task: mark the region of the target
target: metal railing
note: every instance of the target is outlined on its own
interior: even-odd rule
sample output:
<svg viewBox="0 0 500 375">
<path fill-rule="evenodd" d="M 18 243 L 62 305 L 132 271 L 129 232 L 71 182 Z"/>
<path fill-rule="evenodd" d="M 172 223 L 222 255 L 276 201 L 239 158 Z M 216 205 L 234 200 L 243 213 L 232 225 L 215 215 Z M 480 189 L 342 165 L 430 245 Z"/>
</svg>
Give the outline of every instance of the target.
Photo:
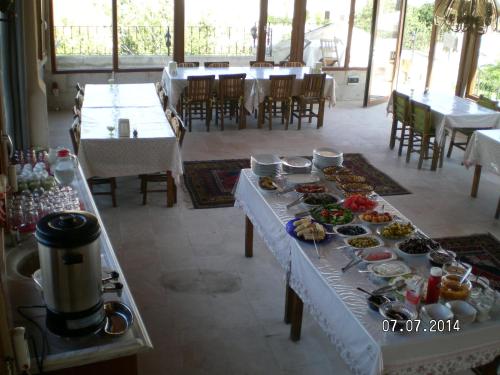
<svg viewBox="0 0 500 375">
<path fill-rule="evenodd" d="M 255 55 L 257 40 L 251 32 L 251 28 L 219 27 L 204 24 L 186 27 L 185 44 L 185 55 L 230 56 L 251 56 Z M 54 26 L 54 33 L 56 55 L 95 55 L 99 56 L 112 55 L 112 26 Z M 169 26 L 118 26 L 118 38 L 119 42 L 118 49 L 120 55 L 170 55 L 172 51 L 173 34 Z M 268 27 L 269 31 L 266 40 L 266 55 L 272 55 L 272 29 Z"/>
</svg>

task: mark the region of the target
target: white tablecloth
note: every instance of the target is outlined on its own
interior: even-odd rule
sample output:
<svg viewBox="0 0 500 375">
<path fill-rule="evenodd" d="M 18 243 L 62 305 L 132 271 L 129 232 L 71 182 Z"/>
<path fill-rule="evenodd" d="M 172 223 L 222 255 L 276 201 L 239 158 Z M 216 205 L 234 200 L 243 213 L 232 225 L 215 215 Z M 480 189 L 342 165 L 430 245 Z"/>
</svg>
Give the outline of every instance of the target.
<svg viewBox="0 0 500 375">
<path fill-rule="evenodd" d="M 500 127 L 500 113 L 478 105 L 475 101 L 466 99 L 449 94 L 430 91 L 426 94 L 419 91 L 412 94 L 411 96 L 409 92 L 403 92 L 410 96 L 412 100 L 425 104 L 430 106 L 432 111 L 432 121 L 436 131 L 436 137 L 438 142 L 442 142 L 446 130 L 461 129 L 495 128 Z M 392 95 L 387 106 L 388 112 L 392 112 Z"/>
<path fill-rule="evenodd" d="M 89 84 L 85 85 L 85 94 L 83 104 L 83 108 L 96 107 L 151 107 L 159 105 L 159 99 L 153 83 L 147 83 L 145 84 Z"/>
<path fill-rule="evenodd" d="M 464 156 L 464 163 L 467 167 L 474 165 L 480 165 L 492 171 L 497 174 L 500 174 L 500 130 L 494 129 L 492 130 L 481 130 L 474 132 L 470 140 Z"/>
<path fill-rule="evenodd" d="M 500 318 L 497 313 L 494 320 L 465 327 L 458 333 L 420 333 L 409 336 L 382 332 L 382 317 L 367 308 L 365 296 L 356 287 L 372 290 L 377 286 L 364 274 L 358 273 L 355 268 L 343 274 L 340 270 L 350 259 L 347 249 L 334 249 L 344 244 L 339 238 L 319 247 L 322 258 L 318 259 L 313 245 L 297 241 L 288 236 L 285 229 L 286 222 L 292 218 L 295 212 L 303 210 L 300 206 L 288 211 L 283 207 L 296 197 L 295 193 L 280 194 L 262 191 L 258 186 L 258 178 L 249 170 L 242 170 L 236 191 L 236 206 L 242 207 L 272 252 L 288 273 L 290 285 L 297 293 L 355 374 L 399 374 L 420 373 L 447 374 L 489 362 L 500 353 Z M 428 272 L 428 263 L 410 263 L 423 273 Z M 383 199 L 379 197 L 379 204 L 385 204 L 385 210 L 401 215 Z"/>
<path fill-rule="evenodd" d="M 152 173 L 170 170 L 176 176 L 182 175 L 182 160 L 177 140 L 158 100 L 152 107 L 126 107 L 82 108 L 81 136 L 78 156 L 81 166 L 86 178 L 97 176 L 102 177 L 116 177 Z M 118 137 L 118 122 L 119 118 L 128 118 L 130 123 L 130 138 Z M 154 85 L 150 84 L 148 88 L 149 93 L 143 92 L 146 97 L 150 97 L 152 92 L 156 96 Z M 116 127 L 112 136 L 107 129 L 108 124 Z M 138 130 L 138 138 L 133 138 L 133 129 Z M 85 100 L 92 97 L 92 93 L 85 92 Z M 121 100 L 119 95 L 117 100 Z"/>
<path fill-rule="evenodd" d="M 215 75 L 215 89 L 218 85 L 218 76 L 222 74 L 237 74 L 246 73 L 245 88 L 245 101 L 244 106 L 250 113 L 257 109 L 259 104 L 263 102 L 266 95 L 268 95 L 270 84 L 269 75 L 282 75 L 295 74 L 296 78 L 293 89 L 293 95 L 297 95 L 300 91 L 300 85 L 303 79 L 304 73 L 309 73 L 311 69 L 309 67 L 287 68 L 282 67 L 266 68 L 235 67 L 223 68 L 208 68 L 201 67 L 197 68 L 177 68 L 177 75 L 170 75 L 168 68 L 164 68 L 162 76 L 162 84 L 169 98 L 170 103 L 174 106 L 176 106 L 181 94 L 188 84 L 187 76 Z M 324 94 L 332 106 L 336 103 L 335 93 L 335 82 L 333 77 L 327 76 L 325 83 Z"/>
</svg>

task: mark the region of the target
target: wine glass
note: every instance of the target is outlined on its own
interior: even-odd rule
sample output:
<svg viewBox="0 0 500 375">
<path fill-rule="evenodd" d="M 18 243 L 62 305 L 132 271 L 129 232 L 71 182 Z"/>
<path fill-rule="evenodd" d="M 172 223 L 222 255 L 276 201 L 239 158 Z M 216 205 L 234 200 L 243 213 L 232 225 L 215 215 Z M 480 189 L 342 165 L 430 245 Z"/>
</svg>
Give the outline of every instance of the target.
<svg viewBox="0 0 500 375">
<path fill-rule="evenodd" d="M 109 135 L 112 136 L 114 135 L 115 126 L 113 125 L 108 125 L 107 128 L 108 132 L 109 130 Z"/>
</svg>

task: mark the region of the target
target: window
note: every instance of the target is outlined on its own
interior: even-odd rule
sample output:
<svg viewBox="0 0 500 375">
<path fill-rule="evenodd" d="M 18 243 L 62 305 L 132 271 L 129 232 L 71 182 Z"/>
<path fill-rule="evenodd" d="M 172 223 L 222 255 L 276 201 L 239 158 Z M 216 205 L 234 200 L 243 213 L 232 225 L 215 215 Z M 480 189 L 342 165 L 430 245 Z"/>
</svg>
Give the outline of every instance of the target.
<svg viewBox="0 0 500 375">
<path fill-rule="evenodd" d="M 482 35 L 480 45 L 476 72 L 473 78 L 469 94 L 478 97 L 482 95 L 494 100 L 500 100 L 500 50 L 498 47 L 500 44 L 500 33 L 489 31 L 486 34 Z"/>
<path fill-rule="evenodd" d="M 112 21 L 112 0 L 81 0 L 77 1 L 59 0 L 52 0 L 53 18 L 54 51 L 56 58 L 55 64 L 58 70 L 80 70 L 84 69 L 91 70 L 108 69 L 112 68 L 112 36 L 113 32 Z"/>
<path fill-rule="evenodd" d="M 290 55 L 291 44 L 292 24 L 294 8 L 294 0 L 268 0 L 268 10 L 266 46 L 266 60 L 274 60 L 276 64 L 281 61 L 288 60 Z"/>
<path fill-rule="evenodd" d="M 248 66 L 250 60 L 255 60 L 257 39 L 252 38 L 256 33 L 252 33 L 252 27 L 257 28 L 259 20 L 259 0 L 249 0 L 243 3 L 231 0 L 208 1 L 202 0 L 185 0 L 185 35 L 184 48 L 186 61 L 200 61 L 201 63 L 209 61 L 229 61 L 231 66 Z"/>
<path fill-rule="evenodd" d="M 173 45 L 173 0 L 118 0 L 117 8 L 118 53 L 119 59 L 118 63 L 120 68 L 155 67 L 163 67 L 172 59 Z"/>
<path fill-rule="evenodd" d="M 349 67 L 367 68 L 368 64 L 370 45 L 370 36 L 372 20 L 373 6 L 373 0 L 357 0 L 355 3 L 355 11 L 354 24 L 352 32 L 352 40 L 351 45 Z"/>
<path fill-rule="evenodd" d="M 408 0 L 405 20 L 403 40 L 397 86 L 399 90 L 409 89 L 407 90 L 415 89 L 419 91 L 425 91 L 427 71 L 433 21 L 434 4 L 434 0 Z"/>
</svg>

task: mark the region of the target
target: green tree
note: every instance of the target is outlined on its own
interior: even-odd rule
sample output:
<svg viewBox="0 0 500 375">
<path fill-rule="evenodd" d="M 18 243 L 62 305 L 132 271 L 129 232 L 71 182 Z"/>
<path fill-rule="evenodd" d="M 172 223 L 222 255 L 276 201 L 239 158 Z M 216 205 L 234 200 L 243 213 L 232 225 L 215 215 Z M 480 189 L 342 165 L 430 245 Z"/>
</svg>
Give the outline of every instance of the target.
<svg viewBox="0 0 500 375">
<path fill-rule="evenodd" d="M 434 4 L 424 4 L 418 7 L 408 6 L 405 21 L 403 41 L 403 49 L 415 49 L 424 52 L 428 52 L 430 44 L 430 38 L 433 21 Z"/>
<path fill-rule="evenodd" d="M 489 98 L 498 99 L 500 98 L 500 62 L 494 64 L 489 64 L 481 66 L 478 70 L 475 86 L 475 91 L 476 95 L 483 95 Z"/>
</svg>

